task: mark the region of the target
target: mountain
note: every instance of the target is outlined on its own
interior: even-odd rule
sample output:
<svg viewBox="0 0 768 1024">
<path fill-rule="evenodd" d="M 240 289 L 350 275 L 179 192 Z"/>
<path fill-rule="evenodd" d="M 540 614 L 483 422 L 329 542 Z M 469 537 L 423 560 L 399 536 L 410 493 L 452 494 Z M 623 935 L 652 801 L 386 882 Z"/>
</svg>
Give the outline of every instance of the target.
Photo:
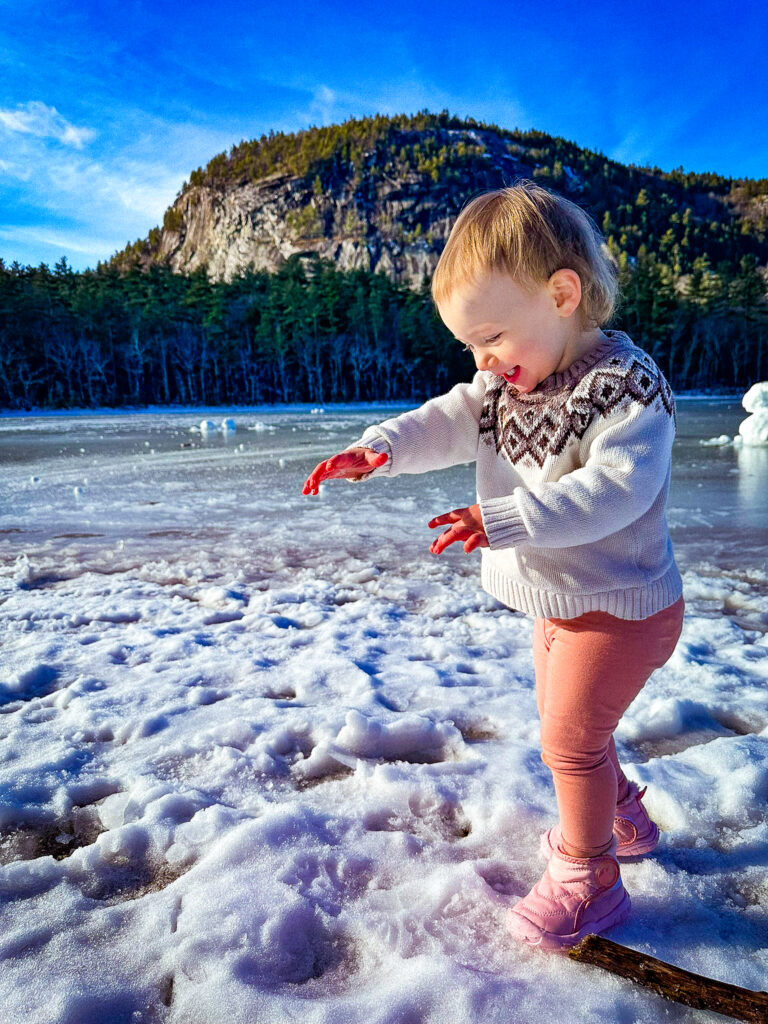
<svg viewBox="0 0 768 1024">
<path fill-rule="evenodd" d="M 615 248 L 633 260 L 643 247 L 684 275 L 703 254 L 713 265 L 752 253 L 760 264 L 768 263 L 768 179 L 730 179 L 714 173 L 699 174 L 622 164 L 562 138 L 537 131 L 519 131 L 425 110 L 414 116 L 373 116 L 290 134 L 270 132 L 257 140 L 243 141 L 192 173 L 158 227 L 114 256 L 110 262 L 120 267 L 162 264 L 181 274 L 206 266 L 211 280 L 231 280 L 247 269 L 274 271 L 295 253 L 316 253 L 331 260 L 340 269 L 382 271 L 394 280 L 417 287 L 433 271 L 455 217 L 468 199 L 480 192 L 510 184 L 521 177 L 531 178 L 577 202 L 593 216 Z"/>
</svg>

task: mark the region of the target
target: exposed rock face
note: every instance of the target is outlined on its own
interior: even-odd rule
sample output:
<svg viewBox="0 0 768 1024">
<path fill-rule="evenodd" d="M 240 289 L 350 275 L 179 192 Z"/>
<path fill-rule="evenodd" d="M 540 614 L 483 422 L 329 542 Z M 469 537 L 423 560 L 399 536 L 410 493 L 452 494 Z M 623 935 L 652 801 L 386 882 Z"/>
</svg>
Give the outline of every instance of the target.
<svg viewBox="0 0 768 1024">
<path fill-rule="evenodd" d="M 168 263 L 175 272 L 189 272 L 207 265 L 211 278 L 229 280 L 244 269 L 273 270 L 297 249 L 286 228 L 285 214 L 302 200 L 295 195 L 297 182 L 277 174 L 258 183 L 249 183 L 226 191 L 204 186 L 192 188 L 176 202 L 174 208 L 183 218 L 178 232 L 164 229 L 156 259 Z"/>
<path fill-rule="evenodd" d="M 167 264 L 176 272 L 187 273 L 205 265 L 213 280 L 229 280 L 246 269 L 274 271 L 293 253 L 314 252 L 333 261 L 341 269 L 362 269 L 384 272 L 394 280 L 416 286 L 431 275 L 457 213 L 470 196 L 531 174 L 536 165 L 510 153 L 512 147 L 494 133 L 471 130 L 442 130 L 443 145 L 474 147 L 474 157 L 452 172 L 448 180 L 436 182 L 429 173 L 414 170 L 394 180 L 376 166 L 376 154 L 366 154 L 366 167 L 356 169 L 350 164 L 319 188 L 312 173 L 302 178 L 275 173 L 258 181 L 189 187 L 171 209 L 170 225 L 163 228 L 150 260 Z"/>
</svg>

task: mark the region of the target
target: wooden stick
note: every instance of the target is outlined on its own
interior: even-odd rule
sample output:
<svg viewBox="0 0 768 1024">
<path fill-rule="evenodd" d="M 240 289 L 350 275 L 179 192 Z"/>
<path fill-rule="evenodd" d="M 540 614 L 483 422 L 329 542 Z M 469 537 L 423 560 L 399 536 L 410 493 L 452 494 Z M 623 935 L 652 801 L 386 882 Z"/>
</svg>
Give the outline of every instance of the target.
<svg viewBox="0 0 768 1024">
<path fill-rule="evenodd" d="M 667 999 L 695 1008 L 711 1010 L 736 1020 L 759 1024 L 768 1023 L 768 993 L 743 988 L 699 975 L 594 934 L 589 934 L 567 952 L 572 959 L 598 966 L 643 985 Z"/>
</svg>

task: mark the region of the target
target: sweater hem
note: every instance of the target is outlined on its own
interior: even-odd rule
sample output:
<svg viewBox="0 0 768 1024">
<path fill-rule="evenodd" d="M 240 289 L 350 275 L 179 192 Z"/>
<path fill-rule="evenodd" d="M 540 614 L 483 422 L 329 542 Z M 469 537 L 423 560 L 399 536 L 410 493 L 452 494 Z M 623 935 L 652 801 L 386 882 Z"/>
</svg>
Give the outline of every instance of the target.
<svg viewBox="0 0 768 1024">
<path fill-rule="evenodd" d="M 622 619 L 643 620 L 673 604 L 683 595 L 682 577 L 674 560 L 662 577 L 643 586 L 588 594 L 567 594 L 544 591 L 516 581 L 490 564 L 484 557 L 481 566 L 481 585 L 486 592 L 514 610 L 518 610 L 532 618 L 574 618 L 590 611 L 602 611 Z"/>
</svg>

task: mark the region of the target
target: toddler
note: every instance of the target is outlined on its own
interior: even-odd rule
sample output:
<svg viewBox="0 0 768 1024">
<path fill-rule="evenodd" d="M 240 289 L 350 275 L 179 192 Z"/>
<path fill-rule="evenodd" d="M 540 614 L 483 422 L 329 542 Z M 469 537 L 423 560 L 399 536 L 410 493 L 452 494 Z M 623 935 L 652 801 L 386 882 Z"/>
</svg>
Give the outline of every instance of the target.
<svg viewBox="0 0 768 1024">
<path fill-rule="evenodd" d="M 445 528 L 429 548 L 435 554 L 460 541 L 466 553 L 481 548 L 481 586 L 501 602 L 533 619 L 533 655 L 543 761 L 552 773 L 560 821 L 540 838 L 547 865 L 541 878 L 507 913 L 507 925 L 517 939 L 549 950 L 572 946 L 588 933 L 600 933 L 625 919 L 631 909 L 617 858 L 647 854 L 658 843 L 658 830 L 641 803 L 645 791 L 623 775 L 612 735 L 622 715 L 649 678 L 672 655 L 682 629 L 684 601 L 665 516 L 676 416 L 673 393 L 655 361 L 622 331 L 599 328 L 612 318 L 617 296 L 616 264 L 591 217 L 571 202 L 524 178 L 512 186 L 478 195 L 459 214 L 432 278 L 431 295 L 442 321 L 475 358 L 475 377 L 411 411 L 367 428 L 357 442 L 314 468 L 302 491 L 313 495 L 326 478 L 363 479 L 429 471 L 475 460 L 477 503 L 436 516 L 427 525 Z"/>
</svg>

